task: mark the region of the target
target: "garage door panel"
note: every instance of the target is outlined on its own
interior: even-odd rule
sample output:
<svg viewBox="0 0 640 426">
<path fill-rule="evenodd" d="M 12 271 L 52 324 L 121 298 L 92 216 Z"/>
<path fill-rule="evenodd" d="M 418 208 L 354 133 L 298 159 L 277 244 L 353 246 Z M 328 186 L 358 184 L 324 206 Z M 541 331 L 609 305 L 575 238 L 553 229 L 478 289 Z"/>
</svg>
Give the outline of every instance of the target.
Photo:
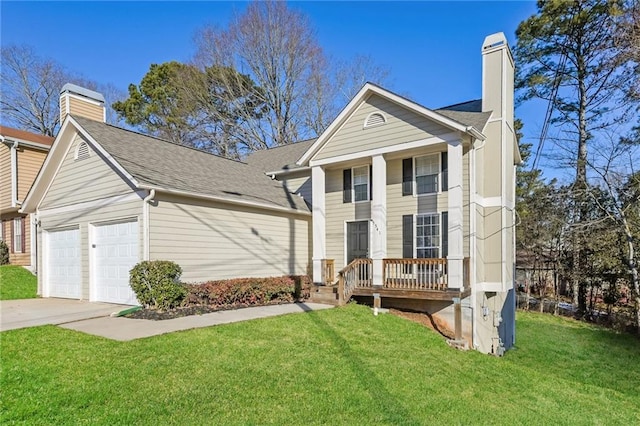
<svg viewBox="0 0 640 426">
<path fill-rule="evenodd" d="M 95 259 L 94 266 L 95 274 L 96 300 L 106 302 L 126 304 L 138 304 L 135 295 L 129 286 L 129 272 L 138 261 L 138 225 L 137 221 L 95 226 L 95 246 L 94 250 Z"/>
<path fill-rule="evenodd" d="M 50 297 L 72 298 L 77 299 L 81 298 L 81 269 L 80 246 L 80 233 L 79 229 L 68 229 L 70 230 L 52 231 L 47 231 L 47 237 L 46 260 L 47 264 L 46 281 L 45 285 L 48 289 L 48 293 Z"/>
</svg>

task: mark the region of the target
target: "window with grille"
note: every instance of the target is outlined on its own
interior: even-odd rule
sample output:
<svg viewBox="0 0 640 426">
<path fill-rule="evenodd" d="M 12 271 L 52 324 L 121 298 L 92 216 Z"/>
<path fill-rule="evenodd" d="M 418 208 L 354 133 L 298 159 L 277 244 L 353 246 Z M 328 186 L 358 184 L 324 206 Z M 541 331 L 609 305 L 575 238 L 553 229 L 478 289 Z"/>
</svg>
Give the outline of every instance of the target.
<svg viewBox="0 0 640 426">
<path fill-rule="evenodd" d="M 365 201 L 369 199 L 369 166 L 363 166 L 361 167 L 357 167 L 352 169 L 353 179 L 353 183 L 354 201 Z"/>
<path fill-rule="evenodd" d="M 424 214 L 416 216 L 416 258 L 438 258 L 440 255 L 440 222 L 438 214 Z"/>
<path fill-rule="evenodd" d="M 15 218 L 13 226 L 13 249 L 14 253 L 24 253 L 24 248 L 23 244 L 24 240 L 24 229 L 23 224 L 24 218 Z"/>
<path fill-rule="evenodd" d="M 416 194 L 426 194 L 438 192 L 438 177 L 440 168 L 439 159 L 439 154 L 424 156 L 415 158 L 415 170 L 416 190 Z"/>
</svg>

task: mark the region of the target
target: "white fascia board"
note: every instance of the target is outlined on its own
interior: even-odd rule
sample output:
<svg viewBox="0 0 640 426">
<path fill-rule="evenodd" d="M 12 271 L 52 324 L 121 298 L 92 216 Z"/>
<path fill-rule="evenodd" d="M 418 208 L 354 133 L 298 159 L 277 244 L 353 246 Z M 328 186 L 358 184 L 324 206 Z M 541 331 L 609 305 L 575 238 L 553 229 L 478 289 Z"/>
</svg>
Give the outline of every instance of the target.
<svg viewBox="0 0 640 426">
<path fill-rule="evenodd" d="M 311 167 L 306 166 L 292 169 L 285 169 L 274 171 L 264 173 L 268 176 L 278 177 L 285 176 L 298 173 L 303 174 L 307 173 L 310 174 L 311 172 Z"/>
<path fill-rule="evenodd" d="M 441 144 L 447 144 L 451 142 L 460 140 L 460 134 L 457 132 L 453 132 L 438 136 L 432 136 L 432 137 L 411 142 L 407 142 L 375 149 L 356 152 L 357 153 L 346 154 L 319 160 L 310 160 L 310 166 L 321 166 L 334 163 L 344 162 L 357 159 L 372 157 L 378 155 L 382 155 L 391 153 L 434 145 Z"/>
<path fill-rule="evenodd" d="M 172 189 L 164 188 L 158 186 L 140 185 L 138 188 L 148 190 L 155 189 L 157 192 L 193 198 L 207 200 L 220 202 L 228 204 L 232 204 L 246 206 L 256 208 L 301 215 L 307 216 L 311 216 L 312 213 L 274 205 L 270 205 L 256 202 L 232 199 L 216 196 L 196 193 Z"/>
<path fill-rule="evenodd" d="M 9 136 L 5 136 L 3 142 L 6 144 L 12 144 L 13 142 L 17 142 L 19 146 L 25 146 L 27 147 L 45 151 L 49 151 L 51 147 L 50 145 L 43 144 L 35 142 L 22 139 Z"/>
<path fill-rule="evenodd" d="M 366 83 L 363 87 L 342 111 L 338 116 L 318 139 L 297 162 L 298 165 L 306 165 L 309 161 L 344 122 L 365 99 L 372 94 L 375 94 L 408 109 L 413 111 L 442 125 L 456 131 L 467 133 L 482 141 L 486 139 L 484 135 L 476 129 L 471 126 L 466 126 L 416 103 L 372 84 Z"/>
<path fill-rule="evenodd" d="M 327 139 L 340 127 L 347 117 L 351 115 L 364 99 L 365 94 L 373 86 L 367 82 L 343 109 L 339 114 L 313 144 L 296 163 L 301 166 L 308 164 L 312 156 L 316 154 L 320 147 L 324 145 Z"/>
<path fill-rule="evenodd" d="M 47 156 L 24 200 L 20 210 L 21 213 L 30 213 L 34 212 L 49 188 L 65 157 L 75 133 L 75 129 L 68 117 L 63 123 L 59 132 L 53 143 Z M 43 175 L 51 173 L 51 169 L 56 167 L 51 178 L 43 182 Z M 62 156 L 56 164 L 56 159 Z"/>
</svg>

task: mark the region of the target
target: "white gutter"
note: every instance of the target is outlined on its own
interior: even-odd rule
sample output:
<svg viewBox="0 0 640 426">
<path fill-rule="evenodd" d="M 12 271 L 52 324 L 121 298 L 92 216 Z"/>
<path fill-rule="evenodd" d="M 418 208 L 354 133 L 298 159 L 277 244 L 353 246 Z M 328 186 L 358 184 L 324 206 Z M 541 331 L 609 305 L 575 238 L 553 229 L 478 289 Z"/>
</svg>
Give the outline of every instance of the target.
<svg viewBox="0 0 640 426">
<path fill-rule="evenodd" d="M 266 172 L 265 174 L 273 179 L 276 178 L 290 174 L 293 174 L 299 172 L 310 172 L 312 167 L 306 166 L 303 167 L 300 167 L 292 169 L 286 169 L 275 171 L 270 172 Z"/>
<path fill-rule="evenodd" d="M 307 216 L 311 216 L 311 212 L 293 209 L 274 205 L 270 205 L 251 201 L 240 200 L 236 200 L 223 197 L 199 194 L 185 191 L 157 187 L 153 187 L 146 185 L 139 185 L 137 188 L 149 190 L 155 189 L 164 193 L 195 198 L 221 202 L 229 204 L 234 204 L 275 211 Z"/>
<path fill-rule="evenodd" d="M 143 260 L 150 260 L 150 222 L 149 205 L 155 197 L 156 193 L 155 189 L 150 189 L 148 194 L 143 200 Z"/>
</svg>

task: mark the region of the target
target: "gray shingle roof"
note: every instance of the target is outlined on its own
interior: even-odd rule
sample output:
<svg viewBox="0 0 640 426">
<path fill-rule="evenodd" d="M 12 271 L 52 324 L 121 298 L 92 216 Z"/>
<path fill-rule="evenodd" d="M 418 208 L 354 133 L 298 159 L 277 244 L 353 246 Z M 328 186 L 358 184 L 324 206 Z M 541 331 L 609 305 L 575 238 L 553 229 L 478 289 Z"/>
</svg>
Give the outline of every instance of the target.
<svg viewBox="0 0 640 426">
<path fill-rule="evenodd" d="M 295 163 L 311 146 L 316 140 L 315 138 L 308 140 L 254 152 L 247 157 L 245 161 L 250 165 L 264 172 L 271 172 L 283 170 L 289 170 L 301 167 Z"/>
<path fill-rule="evenodd" d="M 482 100 L 473 100 L 437 109 L 433 111 L 454 120 L 462 124 L 471 125 L 479 131 L 482 132 L 487 122 L 491 115 L 491 112 L 482 112 Z"/>
<path fill-rule="evenodd" d="M 103 123 L 76 116 L 72 117 L 141 185 L 162 189 L 173 190 L 224 198 L 230 201 L 242 201 L 262 204 L 266 206 L 286 208 L 306 212 L 310 211 L 302 198 L 289 192 L 280 182 L 272 180 L 260 170 L 246 163 L 228 159 Z"/>
</svg>

